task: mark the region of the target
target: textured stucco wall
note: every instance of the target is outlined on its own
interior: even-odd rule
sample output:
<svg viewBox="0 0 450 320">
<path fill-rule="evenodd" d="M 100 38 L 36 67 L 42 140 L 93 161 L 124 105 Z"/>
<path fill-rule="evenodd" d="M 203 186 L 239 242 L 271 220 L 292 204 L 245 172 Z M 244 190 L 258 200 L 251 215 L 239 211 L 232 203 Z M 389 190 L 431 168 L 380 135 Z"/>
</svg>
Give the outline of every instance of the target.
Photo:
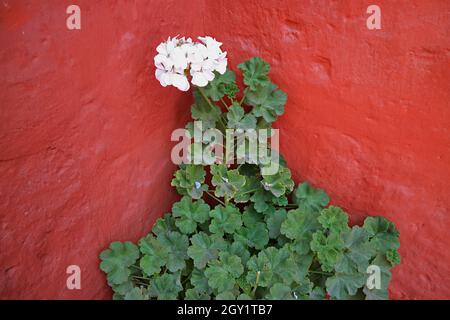
<svg viewBox="0 0 450 320">
<path fill-rule="evenodd" d="M 289 96 L 285 115 L 276 123 L 281 130 L 281 148 L 297 181 L 307 179 L 328 192 L 333 203 L 348 210 L 354 223 L 359 223 L 368 214 L 384 215 L 395 222 L 401 233 L 402 264 L 394 269 L 391 298 L 450 298 L 450 197 L 450 85 L 450 3 L 446 1 L 183 1 L 84 1 L 1 1 L 0 9 L 0 298 L 106 298 L 110 296 L 104 276 L 98 269 L 98 253 L 113 240 L 136 240 L 147 232 L 156 218 L 169 209 L 176 196 L 169 186 L 174 167 L 170 162 L 170 131 L 184 124 L 189 115 L 190 97 L 171 88 L 161 88 L 153 76 L 152 58 L 157 44 L 170 35 L 211 35 L 223 42 L 233 67 L 244 59 L 257 55 L 271 63 L 273 78 Z M 65 268 L 72 263 L 82 268 L 82 291 L 68 291 L 65 286 Z M 70 31 L 65 27 L 66 7 L 75 3 L 81 7 L 82 30 Z M 366 29 L 366 7 L 371 4 L 380 5 L 382 12 L 382 30 L 372 31 Z"/>
</svg>

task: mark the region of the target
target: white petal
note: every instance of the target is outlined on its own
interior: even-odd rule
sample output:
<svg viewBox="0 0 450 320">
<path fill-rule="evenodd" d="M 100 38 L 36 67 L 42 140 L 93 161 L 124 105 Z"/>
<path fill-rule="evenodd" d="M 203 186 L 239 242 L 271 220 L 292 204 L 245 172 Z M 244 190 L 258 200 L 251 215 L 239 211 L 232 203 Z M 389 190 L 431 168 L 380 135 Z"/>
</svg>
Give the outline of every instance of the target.
<svg viewBox="0 0 450 320">
<path fill-rule="evenodd" d="M 213 72 L 209 70 L 204 70 L 203 73 L 204 76 L 208 82 L 213 80 L 215 76 Z"/>
<path fill-rule="evenodd" d="M 165 73 L 161 75 L 160 82 L 163 86 L 172 85 L 172 73 L 168 72 L 165 72 Z"/>
<path fill-rule="evenodd" d="M 219 60 L 216 65 L 215 67 L 215 71 L 219 72 L 220 74 L 224 74 L 226 72 L 227 62 L 227 58 L 224 58 L 226 59 Z"/>
<path fill-rule="evenodd" d="M 190 86 L 186 76 L 174 73 L 174 74 L 171 75 L 172 81 L 172 85 L 176 87 L 180 90 L 183 91 L 188 91 Z"/>
<path fill-rule="evenodd" d="M 191 81 L 192 83 L 193 84 L 197 86 L 202 87 L 206 86 L 208 84 L 208 80 L 207 80 L 202 72 L 196 72 L 191 76 L 193 76 Z"/>
<path fill-rule="evenodd" d="M 161 81 L 160 80 L 162 76 L 165 72 L 165 71 L 160 69 L 156 69 L 155 72 L 155 76 L 157 79 L 157 80 Z"/>
<path fill-rule="evenodd" d="M 188 64 L 188 60 L 186 55 L 186 51 L 181 48 L 183 47 L 176 47 L 173 52 L 171 56 L 174 66 L 177 69 L 181 69 L 183 70 L 187 68 Z"/>
<path fill-rule="evenodd" d="M 155 56 L 154 61 L 156 67 L 160 69 L 170 70 L 172 68 L 173 64 L 173 62 L 165 56 L 161 54 L 159 54 Z"/>
</svg>

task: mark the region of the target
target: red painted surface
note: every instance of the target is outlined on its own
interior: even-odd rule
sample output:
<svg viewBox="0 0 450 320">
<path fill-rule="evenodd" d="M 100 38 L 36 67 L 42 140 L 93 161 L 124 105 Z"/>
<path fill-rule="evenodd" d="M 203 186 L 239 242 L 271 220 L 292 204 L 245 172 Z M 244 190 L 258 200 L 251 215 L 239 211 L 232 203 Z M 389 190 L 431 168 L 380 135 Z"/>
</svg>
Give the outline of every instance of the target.
<svg viewBox="0 0 450 320">
<path fill-rule="evenodd" d="M 110 298 L 110 292 L 98 267 L 98 254 L 113 240 L 136 240 L 147 232 L 156 218 L 169 209 L 176 196 L 169 186 L 174 167 L 170 162 L 170 132 L 183 125 L 189 116 L 190 97 L 172 88 L 162 88 L 154 78 L 152 59 L 156 45 L 170 35 L 211 35 L 223 42 L 232 66 L 254 55 L 262 57 L 272 64 L 272 77 L 289 96 L 285 115 L 276 123 L 281 130 L 281 147 L 297 182 L 306 179 L 326 190 L 334 203 L 347 209 L 356 224 L 368 214 L 383 215 L 394 221 L 401 233 L 402 264 L 394 270 L 390 296 L 395 299 L 450 298 L 450 197 L 450 86 L 449 52 L 450 6 L 449 1 L 375 1 L 382 9 L 382 30 L 372 31 L 366 29 L 366 7 L 374 2 L 358 1 L 122 1 L 75 1 L 81 7 L 82 30 L 68 31 L 65 25 L 66 7 L 74 1 L 3 1 L 0 5 L 0 91 L 1 95 L 0 132 L 0 298 Z M 67 291 L 65 270 L 69 264 L 79 264 L 82 270 L 82 290 Z"/>
</svg>

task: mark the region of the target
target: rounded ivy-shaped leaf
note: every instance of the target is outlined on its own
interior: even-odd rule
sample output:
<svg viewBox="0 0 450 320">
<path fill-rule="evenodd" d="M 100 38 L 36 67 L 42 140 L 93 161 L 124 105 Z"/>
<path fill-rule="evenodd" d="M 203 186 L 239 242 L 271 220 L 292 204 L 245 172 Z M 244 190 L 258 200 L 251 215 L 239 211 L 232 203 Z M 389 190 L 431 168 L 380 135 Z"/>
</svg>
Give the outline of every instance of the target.
<svg viewBox="0 0 450 320">
<path fill-rule="evenodd" d="M 100 258 L 102 261 L 99 268 L 107 274 L 108 282 L 112 284 L 119 284 L 123 283 L 127 281 L 130 274 L 129 267 L 135 263 L 139 256 L 139 251 L 136 245 L 130 242 L 113 242 L 108 249 L 104 250 L 100 255 Z"/>
<path fill-rule="evenodd" d="M 225 207 L 220 204 L 210 211 L 210 216 L 212 219 L 209 228 L 210 232 L 221 236 L 225 233 L 233 234 L 242 224 L 241 215 L 238 209 L 233 204 L 229 204 Z"/>
<path fill-rule="evenodd" d="M 269 80 L 268 75 L 270 68 L 269 64 L 260 58 L 258 57 L 254 57 L 238 65 L 238 68 L 243 71 L 244 79 L 244 83 L 248 86 L 251 91 L 255 91 L 258 87 L 267 85 L 270 81 Z"/>
<path fill-rule="evenodd" d="M 179 274 L 172 274 L 166 273 L 162 275 L 153 278 L 150 284 L 149 291 L 150 296 L 155 297 L 159 300 L 177 300 L 178 294 L 183 288 L 181 284 Z"/>
<path fill-rule="evenodd" d="M 289 169 L 281 166 L 276 174 L 270 175 L 263 175 L 263 179 L 262 184 L 265 190 L 269 191 L 276 197 L 280 197 L 292 191 L 294 187 L 294 183 L 291 177 L 291 173 Z"/>
<path fill-rule="evenodd" d="M 314 188 L 307 182 L 298 185 L 293 194 L 293 200 L 299 207 L 301 209 L 305 211 L 319 211 L 328 205 L 329 201 L 330 201 L 328 196 L 322 189 Z"/>
<path fill-rule="evenodd" d="M 211 180 L 212 184 L 216 187 L 215 192 L 216 197 L 226 197 L 229 199 L 233 198 L 236 193 L 245 185 L 246 181 L 245 177 L 239 173 L 237 169 L 232 170 L 228 170 L 226 166 L 222 164 L 216 164 L 211 166 L 212 179 Z"/>
<path fill-rule="evenodd" d="M 338 233 L 349 230 L 348 223 L 348 215 L 340 208 L 332 206 L 322 210 L 318 219 L 318 220 L 322 227 L 328 230 L 332 233 Z"/>
<path fill-rule="evenodd" d="M 192 201 L 189 197 L 185 196 L 178 202 L 173 205 L 172 210 L 176 225 L 182 233 L 186 234 L 190 234 L 194 232 L 197 228 L 197 223 L 203 223 L 209 218 L 209 214 L 210 208 L 202 199 L 196 201 Z"/>
<path fill-rule="evenodd" d="M 238 256 L 230 254 L 226 252 L 221 252 L 219 255 L 219 259 L 211 261 L 205 271 L 205 274 L 208 279 L 208 284 L 213 288 L 221 292 L 231 291 L 234 287 L 236 283 L 236 279 L 244 272 L 244 269 L 241 260 Z"/>
<path fill-rule="evenodd" d="M 199 269 L 203 269 L 209 261 L 213 260 L 218 258 L 219 250 L 224 250 L 227 248 L 227 244 L 221 236 L 215 235 L 210 236 L 203 232 L 193 235 L 191 239 L 191 245 L 188 249 L 187 254 L 192 258 L 194 262 L 194 266 Z"/>
<path fill-rule="evenodd" d="M 152 235 L 149 235 L 144 238 L 140 240 L 139 245 L 141 253 L 142 251 L 143 256 L 140 261 L 140 266 L 142 270 L 146 275 L 151 276 L 160 272 L 162 266 L 164 266 L 168 258 L 169 253 L 166 247 Z"/>
<path fill-rule="evenodd" d="M 177 191 L 180 195 L 187 195 L 195 199 L 200 199 L 202 196 L 204 191 L 207 191 L 208 187 L 204 182 L 206 173 L 202 165 L 189 164 L 187 165 L 180 166 L 180 169 L 175 172 L 171 184 L 172 186 L 176 187 Z"/>
</svg>

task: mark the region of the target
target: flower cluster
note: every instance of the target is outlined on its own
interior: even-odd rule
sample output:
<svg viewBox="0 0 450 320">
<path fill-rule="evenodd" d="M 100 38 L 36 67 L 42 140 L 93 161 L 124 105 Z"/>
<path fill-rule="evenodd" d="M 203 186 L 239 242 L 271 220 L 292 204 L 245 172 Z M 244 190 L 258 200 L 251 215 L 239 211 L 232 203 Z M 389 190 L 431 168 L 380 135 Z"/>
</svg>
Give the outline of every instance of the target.
<svg viewBox="0 0 450 320">
<path fill-rule="evenodd" d="M 222 74 L 226 71 L 227 61 L 227 52 L 223 52 L 219 47 L 223 44 L 208 36 L 198 38 L 201 42 L 193 42 L 191 38 L 168 38 L 168 40 L 158 45 L 157 50 L 158 54 L 154 58 L 156 68 L 155 75 L 163 87 L 172 85 L 182 91 L 187 91 L 190 87 L 187 75 L 191 75 L 191 83 L 202 88 L 215 78 L 214 70 Z"/>
</svg>

